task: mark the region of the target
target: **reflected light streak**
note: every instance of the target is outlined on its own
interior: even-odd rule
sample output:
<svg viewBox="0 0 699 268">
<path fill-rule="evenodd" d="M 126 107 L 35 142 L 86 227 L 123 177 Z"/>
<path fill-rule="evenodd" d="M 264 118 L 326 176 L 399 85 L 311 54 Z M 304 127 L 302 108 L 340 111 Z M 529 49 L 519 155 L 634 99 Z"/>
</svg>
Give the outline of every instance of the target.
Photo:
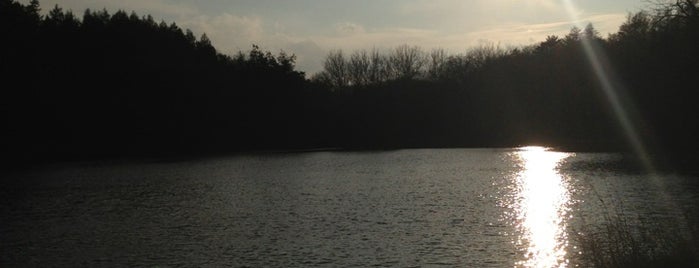
<svg viewBox="0 0 699 268">
<path fill-rule="evenodd" d="M 568 237 L 565 231 L 566 227 L 569 198 L 568 186 L 561 176 L 556 171 L 557 167 L 563 160 L 572 155 L 567 153 L 552 152 L 542 147 L 524 147 L 515 153 L 524 168 L 517 178 L 517 217 L 522 233 L 519 243 L 527 245 L 527 249 L 524 260 L 517 263 L 517 267 L 566 267 L 568 263 L 566 256 L 567 252 Z"/>
</svg>

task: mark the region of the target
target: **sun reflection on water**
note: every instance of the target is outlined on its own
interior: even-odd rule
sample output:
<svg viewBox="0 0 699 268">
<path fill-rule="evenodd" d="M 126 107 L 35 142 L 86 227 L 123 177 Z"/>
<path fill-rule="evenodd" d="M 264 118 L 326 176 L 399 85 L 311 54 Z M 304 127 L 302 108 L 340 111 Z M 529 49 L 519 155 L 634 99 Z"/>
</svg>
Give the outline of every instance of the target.
<svg viewBox="0 0 699 268">
<path fill-rule="evenodd" d="M 523 167 L 517 178 L 517 201 L 516 210 L 517 220 L 522 232 L 519 243 L 527 247 L 524 259 L 517 263 L 517 267 L 567 267 L 566 249 L 568 240 L 566 232 L 567 213 L 570 199 L 568 190 L 568 186 L 563 178 L 557 171 L 557 166 L 572 154 L 549 151 L 547 148 L 533 146 L 520 148 L 515 154 Z"/>
</svg>

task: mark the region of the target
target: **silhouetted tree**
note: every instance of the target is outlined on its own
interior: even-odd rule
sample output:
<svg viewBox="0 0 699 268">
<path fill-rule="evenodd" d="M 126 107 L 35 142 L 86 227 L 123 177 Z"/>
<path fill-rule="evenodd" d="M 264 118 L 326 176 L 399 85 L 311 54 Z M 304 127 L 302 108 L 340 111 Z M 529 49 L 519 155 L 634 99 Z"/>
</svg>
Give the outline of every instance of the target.
<svg viewBox="0 0 699 268">
<path fill-rule="evenodd" d="M 581 29 L 576 26 L 574 26 L 565 37 L 564 39 L 566 43 L 571 44 L 569 43 L 574 43 L 578 42 L 582 39 L 583 35 Z"/>
<path fill-rule="evenodd" d="M 401 45 L 396 48 L 390 56 L 390 60 L 391 66 L 394 71 L 397 78 L 404 79 L 411 79 L 417 77 L 421 73 L 426 61 L 424 53 L 420 48 L 416 46 Z"/>
<path fill-rule="evenodd" d="M 369 75 L 371 68 L 371 62 L 368 53 L 364 50 L 357 50 L 350 56 L 350 60 L 347 64 L 347 71 L 349 75 L 349 79 L 351 84 L 355 86 L 364 86 L 370 83 L 370 79 Z"/>
<path fill-rule="evenodd" d="M 582 36 L 584 38 L 591 40 L 597 40 L 601 39 L 599 33 L 594 27 L 592 24 L 593 23 L 588 23 L 583 31 Z"/>
<path fill-rule="evenodd" d="M 370 65 L 368 75 L 368 79 L 370 83 L 377 83 L 385 81 L 389 79 L 390 72 L 389 69 L 389 62 L 387 58 L 378 51 L 380 50 L 373 48 L 369 53 L 370 61 Z"/>
<path fill-rule="evenodd" d="M 433 80 L 440 79 L 444 74 L 444 70 L 446 65 L 447 59 L 446 52 L 442 49 L 434 49 L 430 52 L 429 57 L 428 66 L 427 77 Z"/>
<path fill-rule="evenodd" d="M 210 40 L 206 34 L 202 34 L 202 35 L 199 40 L 195 42 L 195 47 L 196 47 L 198 51 L 207 55 L 212 56 L 216 55 L 216 50 L 213 46 Z M 186 35 L 185 38 L 189 43 L 189 38 L 188 40 Z"/>
<path fill-rule="evenodd" d="M 331 82 L 332 87 L 337 88 L 346 87 L 349 83 L 349 78 L 348 71 L 347 62 L 344 57 L 342 50 L 334 50 L 329 52 L 327 56 L 323 65 L 327 78 Z"/>
<path fill-rule="evenodd" d="M 559 37 L 554 35 L 549 35 L 551 36 L 547 36 L 546 40 L 542 42 L 537 46 L 536 51 L 539 53 L 548 54 L 552 53 L 557 49 L 561 47 L 562 41 Z"/>
</svg>

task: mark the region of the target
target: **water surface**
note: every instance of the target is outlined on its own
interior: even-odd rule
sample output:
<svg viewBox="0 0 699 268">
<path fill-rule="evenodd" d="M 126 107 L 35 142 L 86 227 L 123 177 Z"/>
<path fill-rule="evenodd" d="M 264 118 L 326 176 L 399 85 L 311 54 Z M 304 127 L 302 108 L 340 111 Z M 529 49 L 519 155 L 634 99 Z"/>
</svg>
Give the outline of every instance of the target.
<svg viewBox="0 0 699 268">
<path fill-rule="evenodd" d="M 612 154 L 562 153 L 533 147 L 516 149 L 483 149 L 405 150 L 381 152 L 326 152 L 250 155 L 191 161 L 135 163 L 87 163 L 56 165 L 36 170 L 7 174 L 2 190 L 0 237 L 0 266 L 175 266 L 234 267 L 385 266 L 414 267 L 442 265 L 468 267 L 566 267 L 580 253 L 573 237 L 581 225 L 602 222 L 609 211 L 621 211 L 632 220 L 683 223 L 696 216 L 697 192 L 693 185 L 696 179 L 675 175 L 652 176 L 614 169 L 620 156 Z"/>
</svg>

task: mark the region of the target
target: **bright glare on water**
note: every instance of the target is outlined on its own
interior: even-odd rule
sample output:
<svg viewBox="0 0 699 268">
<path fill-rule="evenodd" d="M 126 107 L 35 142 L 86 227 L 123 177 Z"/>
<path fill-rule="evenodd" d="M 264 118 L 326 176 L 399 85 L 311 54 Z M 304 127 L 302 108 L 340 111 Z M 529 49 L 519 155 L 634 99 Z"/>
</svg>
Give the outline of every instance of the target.
<svg viewBox="0 0 699 268">
<path fill-rule="evenodd" d="M 517 178 L 516 209 L 517 219 L 523 234 L 518 243 L 526 245 L 527 249 L 523 261 L 517 262 L 518 266 L 529 267 L 565 267 L 567 263 L 566 254 L 566 247 L 568 243 L 568 238 L 565 231 L 566 227 L 569 198 L 568 186 L 561 175 L 557 171 L 558 165 L 572 154 L 549 151 L 542 147 L 522 147 L 516 154 L 521 162 L 522 169 Z"/>
</svg>

